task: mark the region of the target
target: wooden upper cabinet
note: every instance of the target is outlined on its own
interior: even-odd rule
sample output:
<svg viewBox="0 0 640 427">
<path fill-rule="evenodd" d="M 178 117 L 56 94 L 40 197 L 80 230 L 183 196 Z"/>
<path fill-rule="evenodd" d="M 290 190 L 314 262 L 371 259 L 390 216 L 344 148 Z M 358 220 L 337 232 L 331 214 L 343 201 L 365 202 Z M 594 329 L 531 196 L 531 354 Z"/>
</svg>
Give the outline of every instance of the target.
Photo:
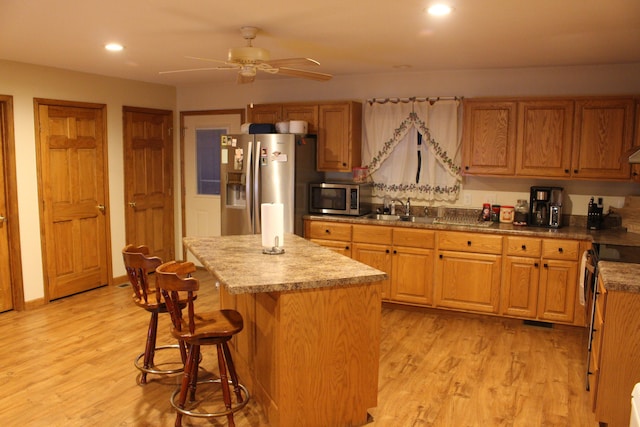
<svg viewBox="0 0 640 427">
<path fill-rule="evenodd" d="M 317 171 L 351 172 L 353 167 L 361 166 L 362 107 L 361 103 L 350 101 L 345 102 L 320 104 L 318 114 L 317 167 Z"/>
<path fill-rule="evenodd" d="M 318 128 L 318 103 L 283 103 L 281 104 L 255 104 L 247 107 L 247 115 L 249 123 L 270 123 L 274 124 L 281 121 L 300 120 L 305 120 L 308 124 L 308 134 L 317 134 Z"/>
<path fill-rule="evenodd" d="M 513 175 L 515 171 L 516 147 L 516 101 L 464 100 L 463 165 L 464 173 L 490 175 Z"/>
<path fill-rule="evenodd" d="M 567 177 L 571 175 L 571 157 L 574 105 L 572 100 L 534 100 L 518 102 L 517 150 L 516 175 L 555 177 Z"/>
<path fill-rule="evenodd" d="M 580 100 L 576 101 L 575 124 L 572 170 L 574 177 L 583 178 L 614 179 L 629 179 L 631 167 L 625 157 L 632 146 L 633 140 L 634 100 L 631 96 L 622 98 L 601 98 Z"/>
<path fill-rule="evenodd" d="M 247 107 L 247 111 L 248 123 L 269 123 L 274 124 L 278 122 L 283 120 L 282 109 L 282 104 L 255 104 L 255 105 Z"/>
</svg>

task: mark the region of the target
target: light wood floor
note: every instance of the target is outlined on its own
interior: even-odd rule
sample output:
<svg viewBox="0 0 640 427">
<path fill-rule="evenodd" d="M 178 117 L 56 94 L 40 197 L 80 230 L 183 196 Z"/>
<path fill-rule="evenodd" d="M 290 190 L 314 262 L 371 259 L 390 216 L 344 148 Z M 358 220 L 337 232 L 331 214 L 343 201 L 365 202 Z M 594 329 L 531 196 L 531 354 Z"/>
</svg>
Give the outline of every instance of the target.
<svg viewBox="0 0 640 427">
<path fill-rule="evenodd" d="M 549 329 L 522 325 L 521 321 L 429 311 L 425 312 L 383 308 L 378 407 L 370 409 L 374 421 L 367 425 L 376 427 L 435 426 L 595 426 L 584 387 L 585 339 L 582 329 L 566 328 Z M 175 415 L 167 399 L 177 384 L 177 376 L 166 377 L 152 376 L 146 386 L 137 385 L 138 372 L 133 365 L 133 358 L 142 351 L 149 315 L 131 303 L 130 288 L 106 287 L 61 300 L 35 310 L 0 314 L 0 358 L 2 365 L 0 376 L 0 421 L 3 426 L 172 426 Z M 235 416 L 238 427 L 255 427 L 267 424 L 253 401 Z M 217 308 L 217 297 L 207 272 L 198 272 L 203 284 L 198 301 L 202 309 Z M 159 344 L 170 344 L 168 317 L 162 315 L 159 330 Z M 223 421 L 185 418 L 184 426 L 209 426 L 226 425 Z M 213 349 L 204 349 L 203 369 L 208 373 L 216 370 Z"/>
</svg>

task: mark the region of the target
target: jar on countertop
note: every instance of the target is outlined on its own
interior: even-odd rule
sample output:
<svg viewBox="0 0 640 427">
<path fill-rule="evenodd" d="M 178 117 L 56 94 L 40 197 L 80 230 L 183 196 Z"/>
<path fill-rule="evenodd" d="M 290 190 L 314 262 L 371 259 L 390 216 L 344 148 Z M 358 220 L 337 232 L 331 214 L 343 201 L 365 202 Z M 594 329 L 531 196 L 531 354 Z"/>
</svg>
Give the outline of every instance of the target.
<svg viewBox="0 0 640 427">
<path fill-rule="evenodd" d="M 500 222 L 503 223 L 513 223 L 514 217 L 514 212 L 515 210 L 513 206 L 502 205 L 500 209 Z"/>
<path fill-rule="evenodd" d="M 528 225 L 528 220 L 529 208 L 527 200 L 523 199 L 519 199 L 515 207 L 514 218 L 514 225 Z"/>
</svg>

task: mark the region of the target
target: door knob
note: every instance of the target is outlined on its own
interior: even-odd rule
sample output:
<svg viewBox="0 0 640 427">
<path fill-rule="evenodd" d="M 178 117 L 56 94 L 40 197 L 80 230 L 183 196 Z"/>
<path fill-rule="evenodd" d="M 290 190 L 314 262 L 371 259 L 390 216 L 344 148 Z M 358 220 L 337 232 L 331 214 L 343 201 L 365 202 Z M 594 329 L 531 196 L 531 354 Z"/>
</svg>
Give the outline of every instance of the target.
<svg viewBox="0 0 640 427">
<path fill-rule="evenodd" d="M 130 207 L 135 208 L 136 206 L 136 202 L 130 202 L 128 203 Z"/>
<path fill-rule="evenodd" d="M 98 205 L 95 207 L 103 213 L 105 212 L 105 206 L 101 204 L 99 205 Z"/>
</svg>

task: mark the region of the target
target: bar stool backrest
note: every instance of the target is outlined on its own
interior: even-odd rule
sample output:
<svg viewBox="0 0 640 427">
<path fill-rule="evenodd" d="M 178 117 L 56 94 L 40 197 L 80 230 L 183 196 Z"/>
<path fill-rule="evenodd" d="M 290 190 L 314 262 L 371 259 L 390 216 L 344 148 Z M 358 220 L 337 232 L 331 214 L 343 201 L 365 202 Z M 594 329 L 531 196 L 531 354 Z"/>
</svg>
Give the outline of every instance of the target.
<svg viewBox="0 0 640 427">
<path fill-rule="evenodd" d="M 195 310 L 194 303 L 199 287 L 199 281 L 195 278 L 189 276 L 196 271 L 195 265 L 191 262 L 183 262 L 171 261 L 161 265 L 156 269 L 157 277 L 157 286 L 160 290 L 164 299 L 175 329 L 182 332 L 185 327 L 192 336 L 195 332 Z M 185 295 L 186 294 L 187 319 L 185 321 L 179 302 L 181 302 L 184 307 Z"/>
<path fill-rule="evenodd" d="M 156 271 L 157 267 L 161 265 L 162 261 L 159 257 L 149 256 L 149 251 L 148 247 L 143 245 L 139 246 L 131 245 L 127 245 L 122 252 L 125 268 L 136 298 L 140 304 L 148 305 L 152 304 L 157 305 L 162 303 L 159 289 L 155 286 L 150 286 L 149 280 L 149 276 Z"/>
</svg>

